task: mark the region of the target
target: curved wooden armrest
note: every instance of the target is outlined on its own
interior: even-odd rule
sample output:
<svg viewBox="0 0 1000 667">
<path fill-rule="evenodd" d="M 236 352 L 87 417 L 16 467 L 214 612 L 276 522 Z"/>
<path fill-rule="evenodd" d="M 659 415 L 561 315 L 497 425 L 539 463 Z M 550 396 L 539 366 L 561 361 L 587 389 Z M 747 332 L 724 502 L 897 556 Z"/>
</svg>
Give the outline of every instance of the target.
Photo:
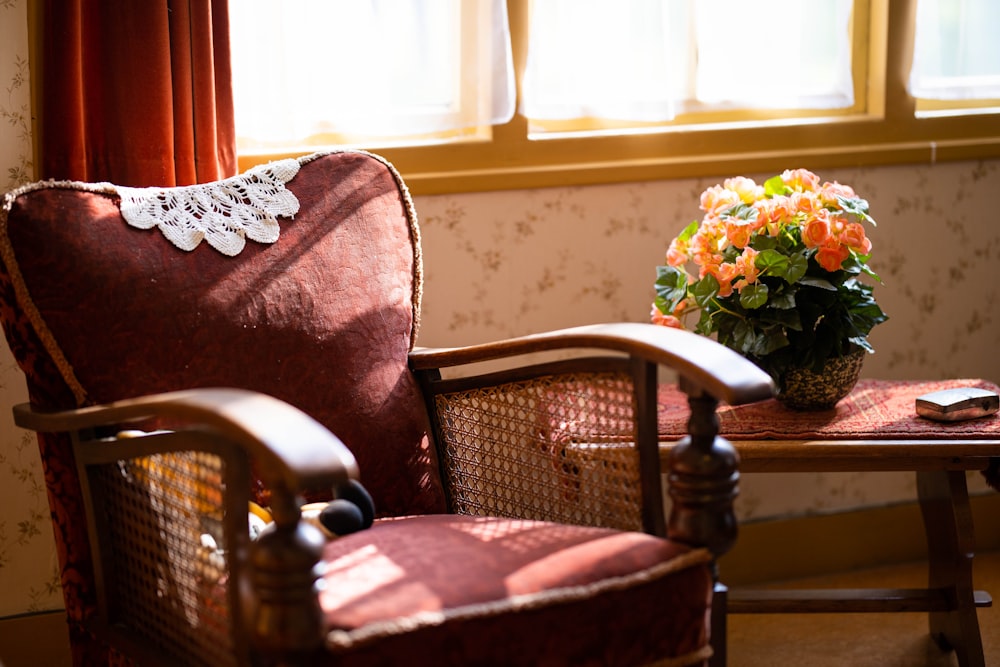
<svg viewBox="0 0 1000 667">
<path fill-rule="evenodd" d="M 358 468 L 354 456 L 340 440 L 321 424 L 300 410 L 274 397 L 251 391 L 228 388 L 201 388 L 146 396 L 72 410 L 53 412 L 37 411 L 27 403 L 13 407 L 15 425 L 40 432 L 76 431 L 152 418 L 162 418 L 182 420 L 219 434 L 239 445 L 253 458 L 259 461 L 265 481 L 293 490 L 305 487 L 339 486 L 349 478 L 358 478 Z"/>
<path fill-rule="evenodd" d="M 417 348 L 410 353 L 410 365 L 415 370 L 430 370 L 532 353 L 569 348 L 589 348 L 613 350 L 673 368 L 683 378 L 717 399 L 735 406 L 773 397 L 774 388 L 769 376 L 746 358 L 713 340 L 687 331 L 643 323 L 608 323 L 570 328 L 466 347 L 437 349 Z"/>
</svg>

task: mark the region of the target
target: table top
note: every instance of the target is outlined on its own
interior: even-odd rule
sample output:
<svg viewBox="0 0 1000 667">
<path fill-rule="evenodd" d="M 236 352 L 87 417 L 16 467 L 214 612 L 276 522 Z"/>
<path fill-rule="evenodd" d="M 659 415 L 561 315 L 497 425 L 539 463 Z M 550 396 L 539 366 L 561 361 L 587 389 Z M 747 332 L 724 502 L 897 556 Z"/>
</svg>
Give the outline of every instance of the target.
<svg viewBox="0 0 1000 667">
<path fill-rule="evenodd" d="M 861 380 L 850 394 L 831 410 L 806 412 L 792 410 L 773 400 L 742 406 L 719 405 L 720 434 L 734 444 L 741 457 L 743 471 L 796 471 L 911 470 L 977 470 L 986 468 L 991 458 L 1000 457 L 1000 415 L 958 422 L 938 422 L 918 416 L 915 411 L 915 399 L 925 393 L 953 387 L 978 387 L 1000 392 L 997 385 L 981 379 L 959 379 L 943 381 L 905 381 Z M 659 432 L 662 443 L 672 442 L 685 434 L 688 411 L 685 395 L 673 385 L 662 385 L 659 392 Z"/>
</svg>

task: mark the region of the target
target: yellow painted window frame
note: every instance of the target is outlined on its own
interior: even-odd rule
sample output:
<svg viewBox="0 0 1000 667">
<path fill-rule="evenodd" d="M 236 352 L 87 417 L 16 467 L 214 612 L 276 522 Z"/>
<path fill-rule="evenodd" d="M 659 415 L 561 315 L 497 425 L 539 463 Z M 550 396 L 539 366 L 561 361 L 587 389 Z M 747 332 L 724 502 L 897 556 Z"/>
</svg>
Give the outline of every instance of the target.
<svg viewBox="0 0 1000 667">
<path fill-rule="evenodd" d="M 763 117 L 719 118 L 693 125 L 673 125 L 641 132 L 577 133 L 556 138 L 529 138 L 527 119 L 517 113 L 508 124 L 493 127 L 487 140 L 460 143 L 399 147 L 368 147 L 393 162 L 415 195 L 579 185 L 768 172 L 797 167 L 818 169 L 1000 157 L 1000 103 L 955 113 L 938 104 L 935 113 L 917 113 L 918 104 L 905 90 L 912 56 L 916 0 L 860 0 L 856 3 L 855 82 L 857 109 L 816 117 L 776 120 Z M 526 56 L 529 0 L 508 0 L 515 68 L 520 76 Z M 240 170 L 273 159 L 297 153 L 240 155 Z"/>
</svg>

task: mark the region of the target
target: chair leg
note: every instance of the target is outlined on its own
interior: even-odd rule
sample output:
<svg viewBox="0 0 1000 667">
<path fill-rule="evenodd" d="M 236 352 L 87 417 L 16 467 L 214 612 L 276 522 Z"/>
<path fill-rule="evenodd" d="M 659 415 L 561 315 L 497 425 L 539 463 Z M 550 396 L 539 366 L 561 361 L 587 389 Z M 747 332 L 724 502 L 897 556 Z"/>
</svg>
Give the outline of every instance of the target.
<svg viewBox="0 0 1000 667">
<path fill-rule="evenodd" d="M 930 634 L 942 649 L 955 651 L 960 667 L 986 667 L 976 609 L 972 578 L 972 561 L 975 547 L 972 519 L 964 471 L 930 471 L 917 473 L 918 494 L 928 546 L 929 570 L 929 588 L 934 589 L 945 589 L 953 602 L 951 610 L 931 612 L 929 618 Z"/>
<path fill-rule="evenodd" d="M 709 667 L 725 667 L 727 660 L 727 622 L 728 588 L 720 582 L 716 581 L 714 588 L 711 612 L 710 627 L 710 643 L 713 650 L 713 654 L 709 662 Z"/>
</svg>

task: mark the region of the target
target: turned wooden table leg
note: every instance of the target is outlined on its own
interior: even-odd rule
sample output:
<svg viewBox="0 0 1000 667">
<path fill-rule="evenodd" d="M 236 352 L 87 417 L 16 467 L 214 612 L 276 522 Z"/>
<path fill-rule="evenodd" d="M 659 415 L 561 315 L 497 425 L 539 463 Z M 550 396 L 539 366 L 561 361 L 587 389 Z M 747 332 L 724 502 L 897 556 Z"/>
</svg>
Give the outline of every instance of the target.
<svg viewBox="0 0 1000 667">
<path fill-rule="evenodd" d="M 923 471 L 917 473 L 918 494 L 928 545 L 929 571 L 929 588 L 946 590 L 952 606 L 951 610 L 930 612 L 929 621 L 931 635 L 942 649 L 955 649 L 960 667 L 985 667 L 982 643 L 978 622 L 972 578 L 972 561 L 974 553 L 974 535 L 965 471 Z"/>
</svg>

